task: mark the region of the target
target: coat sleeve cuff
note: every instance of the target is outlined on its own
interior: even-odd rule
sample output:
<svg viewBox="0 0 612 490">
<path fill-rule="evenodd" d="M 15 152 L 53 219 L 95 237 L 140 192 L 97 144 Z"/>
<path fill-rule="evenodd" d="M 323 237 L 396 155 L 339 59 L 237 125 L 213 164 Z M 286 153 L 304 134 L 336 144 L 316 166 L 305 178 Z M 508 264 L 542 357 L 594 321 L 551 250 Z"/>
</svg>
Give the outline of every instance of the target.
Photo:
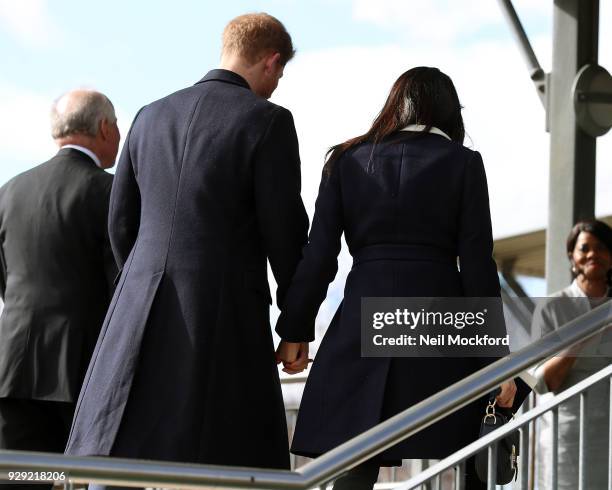
<svg viewBox="0 0 612 490">
<path fill-rule="evenodd" d="M 283 324 L 282 320 L 279 320 L 276 326 L 275 330 L 282 340 L 289 342 L 311 342 L 315 340 L 314 330 L 314 322 L 310 325 L 304 325 L 299 328 L 289 328 Z"/>
</svg>

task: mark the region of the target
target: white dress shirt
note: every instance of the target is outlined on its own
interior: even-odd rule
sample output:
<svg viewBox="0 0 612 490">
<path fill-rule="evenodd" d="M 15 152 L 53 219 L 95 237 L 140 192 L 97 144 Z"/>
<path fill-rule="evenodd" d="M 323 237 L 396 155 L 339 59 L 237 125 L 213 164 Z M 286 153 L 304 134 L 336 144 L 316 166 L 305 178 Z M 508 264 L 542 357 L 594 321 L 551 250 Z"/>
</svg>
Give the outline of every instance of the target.
<svg viewBox="0 0 612 490">
<path fill-rule="evenodd" d="M 69 144 L 61 146 L 61 149 L 68 148 L 70 148 L 75 149 L 84 153 L 92 159 L 98 167 L 102 168 L 101 162 L 97 155 L 89 149 L 79 145 Z"/>
</svg>

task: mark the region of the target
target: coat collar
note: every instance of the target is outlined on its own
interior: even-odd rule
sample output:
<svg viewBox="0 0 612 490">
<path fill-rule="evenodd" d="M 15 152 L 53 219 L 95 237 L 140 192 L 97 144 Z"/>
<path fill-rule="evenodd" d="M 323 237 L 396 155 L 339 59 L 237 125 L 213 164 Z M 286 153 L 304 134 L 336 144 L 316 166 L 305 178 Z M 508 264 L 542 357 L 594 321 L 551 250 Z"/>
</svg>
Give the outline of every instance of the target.
<svg viewBox="0 0 612 490">
<path fill-rule="evenodd" d="M 221 69 L 213 69 L 206 74 L 201 80 L 196 83 L 197 84 L 210 81 L 219 81 L 234 84 L 245 88 L 250 89 L 250 87 L 248 83 L 243 77 L 236 73 L 229 70 Z"/>
</svg>

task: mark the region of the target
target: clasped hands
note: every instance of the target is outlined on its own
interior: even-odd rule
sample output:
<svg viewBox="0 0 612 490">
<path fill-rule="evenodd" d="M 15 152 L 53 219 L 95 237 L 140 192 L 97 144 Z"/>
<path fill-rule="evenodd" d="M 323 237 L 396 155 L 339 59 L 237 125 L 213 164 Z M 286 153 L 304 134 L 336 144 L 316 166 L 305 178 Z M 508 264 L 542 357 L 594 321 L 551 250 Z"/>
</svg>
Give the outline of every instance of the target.
<svg viewBox="0 0 612 490">
<path fill-rule="evenodd" d="M 289 342 L 282 340 L 279 344 L 276 353 L 276 363 L 278 364 L 283 363 L 283 371 L 291 375 L 300 373 L 306 369 L 311 361 L 313 360 L 308 358 L 309 350 L 309 342 Z"/>
</svg>

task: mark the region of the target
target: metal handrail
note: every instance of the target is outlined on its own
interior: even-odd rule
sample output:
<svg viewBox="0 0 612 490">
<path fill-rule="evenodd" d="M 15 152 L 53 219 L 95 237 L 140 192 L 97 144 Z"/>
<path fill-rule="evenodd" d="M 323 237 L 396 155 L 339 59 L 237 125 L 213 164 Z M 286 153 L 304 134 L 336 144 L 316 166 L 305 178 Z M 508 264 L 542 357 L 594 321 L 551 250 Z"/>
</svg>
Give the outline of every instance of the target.
<svg viewBox="0 0 612 490">
<path fill-rule="evenodd" d="M 305 383 L 309 375 L 305 374 L 295 374 L 297 375 L 293 375 L 290 377 L 284 377 L 280 378 L 281 385 L 297 384 L 301 383 Z"/>
<path fill-rule="evenodd" d="M 330 480 L 470 403 L 508 379 L 512 378 L 522 371 L 572 345 L 593 335 L 609 324 L 612 317 L 612 302 L 608 302 L 577 318 L 545 337 L 467 377 L 425 400 L 411 407 L 332 450 L 293 472 L 288 471 L 144 461 L 128 459 L 85 457 L 73 457 L 47 453 L 34 453 L 14 451 L 0 451 L 0 471 L 65 471 L 72 482 L 94 482 L 112 485 L 162 487 L 204 487 L 213 485 L 219 487 L 271 489 L 307 489 Z"/>
<path fill-rule="evenodd" d="M 408 480 L 397 484 L 393 488 L 397 490 L 411 490 L 421 485 L 449 468 L 455 466 L 462 461 L 479 452 L 493 443 L 500 440 L 510 433 L 523 427 L 547 412 L 585 391 L 592 386 L 612 376 L 612 365 L 609 365 L 557 395 L 552 399 L 513 419 L 498 429 L 475 441 Z"/>
</svg>

